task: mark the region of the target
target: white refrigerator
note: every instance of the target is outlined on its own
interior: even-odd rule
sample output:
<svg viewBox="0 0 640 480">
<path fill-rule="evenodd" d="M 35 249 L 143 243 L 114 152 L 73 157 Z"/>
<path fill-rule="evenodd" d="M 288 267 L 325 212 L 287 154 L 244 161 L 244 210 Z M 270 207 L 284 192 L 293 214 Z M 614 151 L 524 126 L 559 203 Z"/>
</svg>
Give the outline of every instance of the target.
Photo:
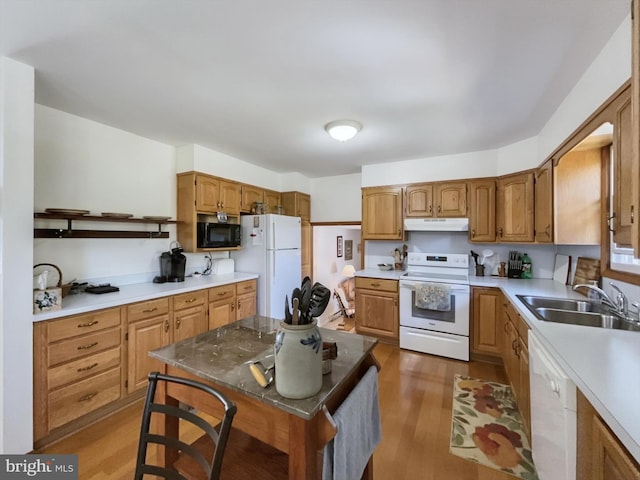
<svg viewBox="0 0 640 480">
<path fill-rule="evenodd" d="M 301 219 L 296 217 L 272 214 L 263 215 L 249 215 L 241 217 L 241 250 L 232 253 L 235 263 L 235 270 L 239 272 L 249 272 L 258 274 L 257 289 L 257 314 L 278 319 L 284 319 L 285 295 L 291 300 L 291 293 L 293 289 L 301 286 Z"/>
</svg>

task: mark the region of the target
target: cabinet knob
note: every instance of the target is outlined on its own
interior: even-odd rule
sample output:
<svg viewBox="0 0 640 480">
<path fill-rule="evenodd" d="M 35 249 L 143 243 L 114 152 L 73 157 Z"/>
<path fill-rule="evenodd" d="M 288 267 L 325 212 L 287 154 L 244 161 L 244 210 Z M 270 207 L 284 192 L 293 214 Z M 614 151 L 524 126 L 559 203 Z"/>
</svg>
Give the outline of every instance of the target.
<svg viewBox="0 0 640 480">
<path fill-rule="evenodd" d="M 77 325 L 77 328 L 85 328 L 90 327 L 99 323 L 98 322 L 97 320 L 86 323 L 80 324 Z"/>
<path fill-rule="evenodd" d="M 429 205 L 428 210 L 429 213 L 432 213 L 433 207 L 432 209 L 432 205 Z"/>
<path fill-rule="evenodd" d="M 165 322 L 165 330 L 164 328 L 165 333 L 168 332 L 170 327 L 169 322 L 167 319 Z"/>
<path fill-rule="evenodd" d="M 472 239 L 473 238 L 475 238 L 476 234 L 476 232 L 474 228 L 471 232 Z"/>
<path fill-rule="evenodd" d="M 179 319 L 177 319 L 176 322 L 176 329 L 179 329 L 181 324 L 181 320 Z"/>
<path fill-rule="evenodd" d="M 196 301 L 198 299 L 195 297 L 190 299 L 189 299 L 184 302 L 186 303 L 192 303 Z"/>
<path fill-rule="evenodd" d="M 230 307 L 231 311 L 234 311 L 235 309 L 235 304 L 233 303 L 231 303 Z"/>
<path fill-rule="evenodd" d="M 545 235 L 548 237 L 550 237 L 550 230 L 551 226 L 549 223 L 545 229 Z"/>
<path fill-rule="evenodd" d="M 440 206 L 439 204 L 437 209 L 439 214 L 441 211 L 441 205 Z"/>
<path fill-rule="evenodd" d="M 501 226 L 499 229 L 499 236 L 502 237 L 503 237 L 503 229 Z"/>
</svg>

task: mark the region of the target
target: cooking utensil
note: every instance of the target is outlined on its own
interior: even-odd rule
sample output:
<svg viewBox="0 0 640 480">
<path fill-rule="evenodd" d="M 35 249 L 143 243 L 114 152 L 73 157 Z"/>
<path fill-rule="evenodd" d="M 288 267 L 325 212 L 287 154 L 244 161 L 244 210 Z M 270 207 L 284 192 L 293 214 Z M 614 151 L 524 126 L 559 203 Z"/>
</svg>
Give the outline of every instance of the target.
<svg viewBox="0 0 640 480">
<path fill-rule="evenodd" d="M 272 371 L 275 367 L 275 365 L 267 368 L 259 361 L 255 361 L 257 362 L 250 363 L 249 366 L 251 372 L 254 378 L 261 387 L 265 388 L 273 382 L 274 378 Z"/>
<path fill-rule="evenodd" d="M 330 289 L 319 283 L 315 283 L 312 289 L 312 293 L 308 315 L 308 319 L 309 321 L 313 318 L 318 316 L 322 314 L 326 308 L 329 302 L 331 295 Z"/>
<path fill-rule="evenodd" d="M 488 249 L 484 249 L 482 252 L 482 256 L 480 260 L 480 265 L 484 265 L 485 262 L 487 258 L 491 257 L 495 254 L 494 253 L 492 250 Z"/>
<path fill-rule="evenodd" d="M 311 298 L 311 294 L 312 288 L 311 280 L 307 275 L 303 280 L 301 288 L 301 292 L 300 311 L 304 314 L 308 313 L 309 303 Z"/>
<path fill-rule="evenodd" d="M 475 264 L 478 265 L 478 259 L 479 255 L 473 251 L 471 250 L 470 252 L 472 257 L 473 257 Z"/>
<path fill-rule="evenodd" d="M 285 323 L 290 324 L 292 324 L 292 319 L 293 319 L 289 306 L 289 302 L 288 297 L 289 296 L 285 295 L 285 312 L 284 310 L 285 316 Z"/>
<path fill-rule="evenodd" d="M 299 299 L 300 298 L 296 297 L 292 299 L 293 318 L 292 321 L 293 326 L 294 325 L 298 325 L 299 323 L 299 313 L 300 315 L 299 306 Z"/>
</svg>

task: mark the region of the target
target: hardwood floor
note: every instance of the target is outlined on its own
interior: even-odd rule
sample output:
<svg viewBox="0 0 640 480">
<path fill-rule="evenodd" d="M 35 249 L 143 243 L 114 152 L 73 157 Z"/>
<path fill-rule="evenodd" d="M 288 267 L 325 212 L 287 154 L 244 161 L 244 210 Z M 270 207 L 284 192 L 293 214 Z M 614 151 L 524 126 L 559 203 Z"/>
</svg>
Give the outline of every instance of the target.
<svg viewBox="0 0 640 480">
<path fill-rule="evenodd" d="M 374 455 L 374 475 L 375 479 L 412 480 L 513 480 L 513 477 L 449 454 L 453 381 L 455 373 L 492 381 L 507 382 L 503 367 L 485 363 L 456 361 L 407 351 L 379 343 L 374 353 L 382 365 L 379 380 L 379 395 L 382 419 L 383 438 Z M 130 479 L 133 475 L 142 406 L 140 402 L 48 448 L 41 453 L 77 453 L 79 457 L 79 480 Z"/>
</svg>

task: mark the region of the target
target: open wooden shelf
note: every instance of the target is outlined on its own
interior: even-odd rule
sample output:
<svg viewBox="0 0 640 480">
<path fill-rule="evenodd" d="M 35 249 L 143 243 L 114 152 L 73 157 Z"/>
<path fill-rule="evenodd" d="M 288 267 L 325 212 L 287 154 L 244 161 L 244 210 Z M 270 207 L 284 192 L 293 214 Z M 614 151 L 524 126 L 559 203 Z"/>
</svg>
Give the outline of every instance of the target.
<svg viewBox="0 0 640 480">
<path fill-rule="evenodd" d="M 37 212 L 33 215 L 35 219 L 57 220 L 67 220 L 67 229 L 57 228 L 34 228 L 34 238 L 147 238 L 151 239 L 162 238 L 164 239 L 169 238 L 169 232 L 162 232 L 162 225 L 169 224 L 176 224 L 179 222 L 172 220 L 164 220 L 140 218 L 131 218 L 85 215 L 56 214 Z M 158 231 L 115 230 L 79 230 L 73 229 L 73 222 L 75 221 L 148 224 L 154 224 L 158 225 Z"/>
</svg>

